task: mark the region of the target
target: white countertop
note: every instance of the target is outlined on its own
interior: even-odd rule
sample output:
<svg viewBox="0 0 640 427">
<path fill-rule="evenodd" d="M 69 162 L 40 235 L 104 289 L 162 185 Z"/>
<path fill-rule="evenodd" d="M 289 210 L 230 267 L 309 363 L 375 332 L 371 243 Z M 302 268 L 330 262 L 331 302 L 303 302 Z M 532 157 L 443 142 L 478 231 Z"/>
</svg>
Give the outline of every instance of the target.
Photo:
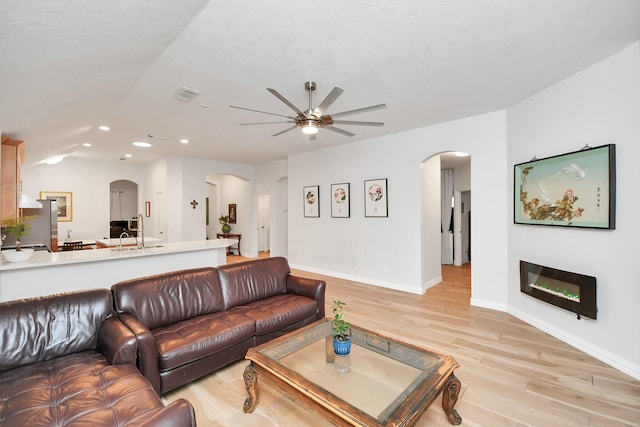
<svg viewBox="0 0 640 427">
<path fill-rule="evenodd" d="M 142 249 L 131 247 L 124 247 L 122 251 L 112 248 L 55 252 L 36 251 L 28 261 L 17 263 L 10 263 L 2 258 L 0 265 L 0 271 L 30 269 L 78 263 L 85 263 L 114 260 L 126 258 L 145 257 L 168 254 L 224 248 L 237 243 L 236 239 L 216 239 L 184 242 L 166 243 L 155 243 L 160 239 L 154 239 L 153 246 Z M 145 246 L 150 239 L 145 238 Z M 117 240 L 119 245 L 119 239 L 106 239 L 110 240 Z"/>
<path fill-rule="evenodd" d="M 110 238 L 96 239 L 94 243 L 112 247 L 118 247 L 121 243 L 123 246 L 130 245 L 141 244 L 141 238 L 131 237 L 126 237 L 121 239 L 119 238 Z M 152 243 L 155 244 L 162 241 L 161 239 L 149 237 L 145 237 L 145 246 Z"/>
</svg>

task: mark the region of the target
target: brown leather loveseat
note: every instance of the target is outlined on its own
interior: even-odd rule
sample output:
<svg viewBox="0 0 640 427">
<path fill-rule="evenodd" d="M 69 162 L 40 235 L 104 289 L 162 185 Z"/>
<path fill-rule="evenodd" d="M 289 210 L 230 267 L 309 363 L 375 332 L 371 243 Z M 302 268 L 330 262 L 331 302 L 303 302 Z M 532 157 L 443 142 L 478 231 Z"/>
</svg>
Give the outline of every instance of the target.
<svg viewBox="0 0 640 427">
<path fill-rule="evenodd" d="M 136 368 L 136 341 L 132 333 L 113 313 L 112 295 L 106 288 L 0 303 L 0 427 L 77 426 L 156 426 L 188 427 L 195 426 L 195 416 L 191 404 L 187 400 L 180 399 L 165 407 L 149 383 Z"/>
<path fill-rule="evenodd" d="M 275 257 L 219 266 L 189 269 L 120 282 L 112 287 L 116 310 L 121 319 L 136 335 L 138 342 L 140 371 L 147 377 L 158 393 L 164 393 L 243 358 L 249 348 L 325 317 L 325 282 L 291 275 L 287 259 Z"/>
</svg>

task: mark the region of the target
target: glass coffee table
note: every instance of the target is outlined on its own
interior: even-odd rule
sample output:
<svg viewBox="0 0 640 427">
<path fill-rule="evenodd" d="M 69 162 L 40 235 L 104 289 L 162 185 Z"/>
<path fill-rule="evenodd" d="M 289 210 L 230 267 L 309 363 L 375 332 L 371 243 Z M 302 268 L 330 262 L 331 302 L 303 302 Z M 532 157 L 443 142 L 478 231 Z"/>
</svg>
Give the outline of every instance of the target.
<svg viewBox="0 0 640 427">
<path fill-rule="evenodd" d="M 331 320 L 327 318 L 249 350 L 246 357 L 250 362 L 243 374 L 248 397 L 245 401 L 243 410 L 247 413 L 252 413 L 259 401 L 258 379 L 266 382 L 308 407 L 317 411 L 338 425 L 375 426 L 412 426 L 435 400 L 442 393 L 442 406 L 450 424 L 459 425 L 462 419 L 454 408 L 462 385 L 452 372 L 459 366 L 453 357 L 436 353 L 351 325 L 352 349 L 348 356 L 334 356 L 331 329 Z"/>
</svg>

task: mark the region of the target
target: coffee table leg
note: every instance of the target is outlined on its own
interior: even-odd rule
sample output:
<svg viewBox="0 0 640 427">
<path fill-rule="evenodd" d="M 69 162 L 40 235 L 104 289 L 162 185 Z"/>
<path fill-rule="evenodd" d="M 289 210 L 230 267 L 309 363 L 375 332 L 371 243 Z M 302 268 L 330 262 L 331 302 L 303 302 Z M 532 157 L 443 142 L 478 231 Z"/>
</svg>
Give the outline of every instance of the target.
<svg viewBox="0 0 640 427">
<path fill-rule="evenodd" d="M 461 382 L 456 378 L 453 373 L 449 378 L 448 382 L 442 396 L 442 406 L 444 410 L 449 422 L 454 425 L 459 425 L 462 420 L 460 416 L 457 411 L 453 408 L 457 402 L 461 386 Z"/>
<path fill-rule="evenodd" d="M 249 396 L 245 401 L 243 407 L 243 411 L 246 413 L 252 413 L 257 405 L 258 401 L 258 396 L 259 392 L 258 387 L 258 375 L 253 367 L 251 362 L 245 369 L 243 373 L 243 377 L 245 384 L 246 389 Z"/>
</svg>

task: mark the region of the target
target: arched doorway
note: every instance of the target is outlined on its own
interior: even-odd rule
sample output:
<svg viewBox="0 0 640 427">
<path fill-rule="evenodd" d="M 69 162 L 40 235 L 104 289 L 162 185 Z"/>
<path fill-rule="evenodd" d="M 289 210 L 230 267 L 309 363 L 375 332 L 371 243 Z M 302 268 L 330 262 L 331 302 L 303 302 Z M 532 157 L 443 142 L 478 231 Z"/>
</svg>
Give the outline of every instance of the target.
<svg viewBox="0 0 640 427">
<path fill-rule="evenodd" d="M 137 235 L 138 196 L 138 184 L 129 180 L 115 180 L 110 183 L 110 237 L 113 238 L 119 237 L 122 233 L 126 233 L 132 237 Z"/>
<path fill-rule="evenodd" d="M 455 263 L 453 255 L 450 264 L 462 266 L 465 252 L 470 258 L 470 206 L 471 202 L 470 173 L 471 160 L 469 156 L 455 156 L 453 152 L 445 152 L 433 155 L 421 162 L 421 197 L 422 283 L 423 291 L 439 283 L 442 279 L 442 266 L 443 240 L 451 238 L 451 254 L 455 254 Z M 443 199 L 442 180 L 442 169 L 453 169 L 452 174 L 451 193 Z M 448 215 L 450 221 L 442 221 L 444 215 Z M 469 242 L 469 249 L 465 249 L 463 242 Z M 463 238 L 466 233 L 467 237 Z"/>
</svg>

